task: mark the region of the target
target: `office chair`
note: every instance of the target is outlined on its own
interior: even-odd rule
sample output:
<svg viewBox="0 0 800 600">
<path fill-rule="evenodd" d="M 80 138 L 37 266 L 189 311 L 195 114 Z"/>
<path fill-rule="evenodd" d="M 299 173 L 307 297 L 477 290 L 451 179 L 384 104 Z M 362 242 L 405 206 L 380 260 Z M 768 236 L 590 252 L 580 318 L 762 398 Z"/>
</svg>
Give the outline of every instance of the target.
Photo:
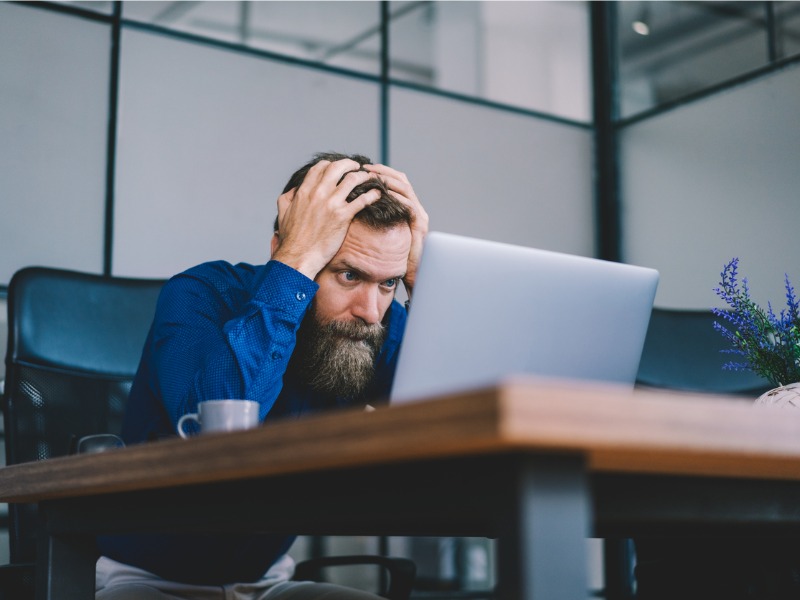
<svg viewBox="0 0 800 600">
<path fill-rule="evenodd" d="M 18 271 L 11 280 L 8 291 L 8 342 L 3 410 L 5 433 L 6 463 L 12 464 L 66 455 L 76 451 L 96 451 L 115 446 L 128 396 L 163 281 L 111 277 L 43 267 L 29 267 Z M 36 549 L 36 505 L 12 504 L 9 508 L 10 564 L 0 567 L 0 599 L 23 600 L 34 596 L 34 565 Z M 376 563 L 389 571 L 389 582 L 385 597 L 395 600 L 407 600 L 415 575 L 412 561 L 383 557 L 322 557 L 306 565 L 298 565 L 298 575 L 313 577 L 324 567 L 333 564 Z"/>
<path fill-rule="evenodd" d="M 116 440 L 110 434 L 119 434 L 125 404 L 163 281 L 116 278 L 43 267 L 30 267 L 18 271 L 10 281 L 8 293 L 8 345 L 6 359 L 6 379 L 3 399 L 6 463 L 12 464 L 66 455 L 76 448 L 80 438 L 93 442 L 95 451 L 102 440 Z M 10 564 L 0 570 L 0 597 L 25 598 L 33 595 L 33 565 L 36 548 L 36 505 L 12 504 L 9 508 Z"/>
<path fill-rule="evenodd" d="M 733 371 L 723 369 L 723 365 L 738 358 L 722 352 L 730 346 L 720 333 L 713 328 L 713 323 L 721 320 L 709 310 L 684 310 L 653 308 L 637 377 L 637 385 L 642 386 L 689 391 L 734 395 L 755 399 L 762 393 L 773 387 L 768 381 L 749 371 Z"/>
<path fill-rule="evenodd" d="M 722 335 L 713 328 L 713 323 L 720 320 L 709 310 L 686 310 L 653 308 L 637 376 L 637 387 L 668 389 L 691 392 L 714 393 L 741 397 L 743 401 L 753 401 L 764 392 L 773 387 L 768 381 L 749 371 L 734 371 L 722 369 L 724 364 L 736 358 L 722 352 L 729 347 Z M 689 550 L 687 540 L 642 540 L 610 539 L 605 541 L 607 598 L 626 599 L 635 597 L 635 590 L 633 566 L 635 553 L 657 560 L 665 556 Z M 639 573 L 650 565 L 640 565 L 636 567 Z M 677 595 L 685 596 L 690 590 L 681 590 Z"/>
</svg>

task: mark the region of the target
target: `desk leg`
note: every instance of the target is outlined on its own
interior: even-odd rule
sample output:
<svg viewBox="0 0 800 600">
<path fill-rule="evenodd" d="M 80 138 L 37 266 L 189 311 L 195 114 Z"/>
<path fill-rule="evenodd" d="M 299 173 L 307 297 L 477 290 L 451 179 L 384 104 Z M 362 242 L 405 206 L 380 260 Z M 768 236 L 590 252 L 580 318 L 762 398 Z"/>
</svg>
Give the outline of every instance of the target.
<svg viewBox="0 0 800 600">
<path fill-rule="evenodd" d="M 499 512 L 501 534 L 498 546 L 498 593 L 502 600 L 576 600 L 588 598 L 588 590 L 586 539 L 590 531 L 590 501 L 587 477 L 582 460 L 570 458 L 525 458 L 520 460 L 500 501 Z"/>
<path fill-rule="evenodd" d="M 53 535 L 42 531 L 40 535 L 37 551 L 36 586 L 36 600 L 93 600 L 95 587 L 95 569 L 97 554 L 93 536 Z"/>
</svg>

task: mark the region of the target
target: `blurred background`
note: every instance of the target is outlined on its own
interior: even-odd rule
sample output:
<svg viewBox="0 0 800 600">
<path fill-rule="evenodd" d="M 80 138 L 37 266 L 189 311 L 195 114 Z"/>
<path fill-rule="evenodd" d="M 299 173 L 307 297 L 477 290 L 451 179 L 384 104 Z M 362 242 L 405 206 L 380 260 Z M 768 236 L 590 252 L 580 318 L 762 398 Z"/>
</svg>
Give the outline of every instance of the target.
<svg viewBox="0 0 800 600">
<path fill-rule="evenodd" d="M 656 305 L 667 308 L 706 308 L 717 304 L 713 291 L 724 263 L 738 255 L 757 302 L 783 303 L 783 273 L 800 282 L 800 168 L 800 2 L 503 2 L 238 2 L 0 2 L 0 303 L 11 275 L 22 266 L 42 265 L 133 277 L 166 277 L 205 260 L 266 262 L 276 199 L 291 172 L 318 151 L 361 152 L 407 173 L 429 212 L 433 229 L 654 267 L 662 273 Z M 420 596 L 478 597 L 493 584 L 494 545 L 483 539 L 301 538 L 294 550 L 299 555 L 384 551 L 415 556 L 420 569 Z M 5 339 L 5 305 L 0 309 L 0 343 Z M 602 587 L 602 567 L 592 572 L 593 586 Z M 371 577 L 360 570 L 344 579 Z"/>
</svg>

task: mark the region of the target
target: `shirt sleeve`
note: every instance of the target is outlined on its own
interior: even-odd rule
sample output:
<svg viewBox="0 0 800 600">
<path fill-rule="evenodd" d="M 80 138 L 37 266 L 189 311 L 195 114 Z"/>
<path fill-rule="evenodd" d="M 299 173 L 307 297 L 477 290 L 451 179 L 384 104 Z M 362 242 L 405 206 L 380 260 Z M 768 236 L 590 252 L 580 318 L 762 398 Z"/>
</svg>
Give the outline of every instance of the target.
<svg viewBox="0 0 800 600">
<path fill-rule="evenodd" d="M 153 364 L 160 396 L 174 426 L 181 415 L 195 410 L 199 400 L 232 398 L 254 400 L 260 403 L 260 416 L 263 421 L 282 389 L 283 377 L 296 342 L 296 332 L 318 288 L 316 283 L 280 262 L 271 261 L 259 269 L 247 286 L 232 285 L 215 273 L 189 271 L 174 278 L 166 285 L 159 301 L 152 339 Z"/>
</svg>

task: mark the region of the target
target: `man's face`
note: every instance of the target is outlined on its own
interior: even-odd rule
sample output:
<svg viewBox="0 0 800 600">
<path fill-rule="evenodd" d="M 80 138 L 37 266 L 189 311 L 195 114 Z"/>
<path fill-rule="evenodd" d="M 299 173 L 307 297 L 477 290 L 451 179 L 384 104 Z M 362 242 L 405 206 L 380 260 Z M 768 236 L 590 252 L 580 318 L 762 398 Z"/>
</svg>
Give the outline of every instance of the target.
<svg viewBox="0 0 800 600">
<path fill-rule="evenodd" d="M 411 242 L 410 228 L 404 224 L 385 230 L 374 230 L 358 221 L 353 221 L 339 251 L 318 275 L 315 280 L 320 286 L 314 301 L 319 321 L 323 324 L 332 321 L 357 321 L 370 325 L 380 323 L 394 298 L 397 287 L 406 271 Z"/>
<path fill-rule="evenodd" d="M 386 230 L 374 230 L 355 220 L 350 227 L 340 250 L 318 275 L 316 281 L 320 286 L 311 308 L 298 333 L 297 357 L 303 377 L 316 389 L 341 396 L 355 397 L 361 394 L 372 379 L 375 357 L 381 346 L 385 335 L 382 321 L 395 295 L 396 289 L 405 273 L 411 241 L 411 233 L 408 226 L 402 225 Z"/>
</svg>

